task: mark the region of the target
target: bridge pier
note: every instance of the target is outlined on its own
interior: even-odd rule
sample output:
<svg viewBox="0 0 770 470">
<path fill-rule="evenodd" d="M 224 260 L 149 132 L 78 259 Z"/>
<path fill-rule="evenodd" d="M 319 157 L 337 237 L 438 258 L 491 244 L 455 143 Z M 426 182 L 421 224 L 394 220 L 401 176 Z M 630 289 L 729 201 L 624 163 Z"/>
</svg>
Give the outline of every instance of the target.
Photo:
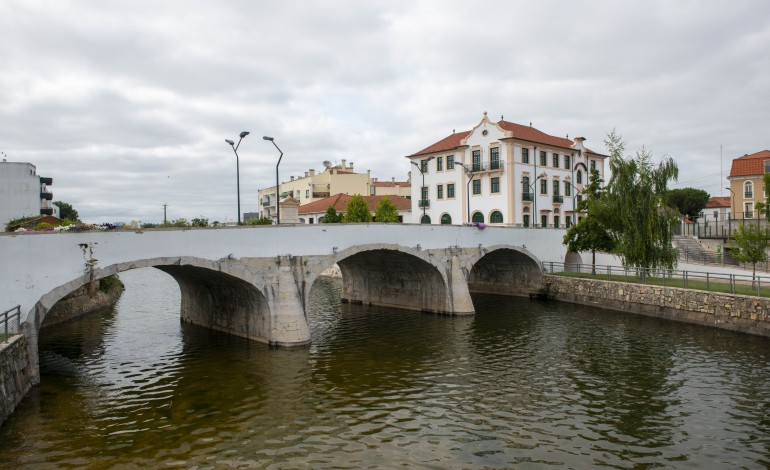
<svg viewBox="0 0 770 470">
<path fill-rule="evenodd" d="M 279 265 L 276 281 L 270 286 L 268 299 L 270 316 L 270 325 L 268 343 L 277 346 L 298 346 L 310 343 L 310 333 L 299 284 L 291 264 L 291 256 L 279 256 Z"/>
<path fill-rule="evenodd" d="M 468 287 L 467 279 L 458 255 L 460 250 L 451 247 L 450 251 L 452 255 L 450 262 L 450 268 L 448 273 L 449 287 L 447 294 L 449 299 L 448 303 L 451 307 L 451 314 L 456 315 L 468 315 L 475 314 L 475 310 Z"/>
</svg>

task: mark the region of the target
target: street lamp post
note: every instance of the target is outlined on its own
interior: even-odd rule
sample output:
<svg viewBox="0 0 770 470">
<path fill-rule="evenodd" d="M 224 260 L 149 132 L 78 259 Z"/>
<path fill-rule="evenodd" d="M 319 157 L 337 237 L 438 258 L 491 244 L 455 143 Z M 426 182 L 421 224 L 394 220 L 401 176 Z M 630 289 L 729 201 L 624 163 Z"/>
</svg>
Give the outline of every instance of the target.
<svg viewBox="0 0 770 470">
<path fill-rule="evenodd" d="M 236 157 L 236 167 L 237 189 L 237 224 L 241 226 L 241 217 L 240 194 L 240 188 L 239 165 L 239 157 L 237 153 L 237 150 L 243 138 L 250 134 L 247 130 L 240 133 L 240 138 L 237 145 L 235 145 L 234 141 L 225 138 L 225 142 L 231 145 Z"/>
<path fill-rule="evenodd" d="M 271 141 L 276 148 L 280 154 L 278 161 L 276 165 L 276 225 L 280 225 L 280 205 L 279 196 L 280 198 L 279 189 L 279 167 L 283 154 L 281 150 L 274 141 L 274 137 L 264 136 L 262 140 Z"/>
<path fill-rule="evenodd" d="M 730 208 L 731 210 L 730 216 L 729 214 L 728 219 L 728 229 L 729 233 L 728 237 L 732 235 L 731 224 L 732 219 L 734 215 L 734 206 L 735 192 L 729 187 L 724 188 L 728 190 L 732 193 Z"/>
<path fill-rule="evenodd" d="M 428 162 L 434 159 L 434 156 L 431 156 L 426 159 L 422 160 L 420 164 L 414 161 L 411 161 L 411 164 L 415 165 L 422 176 L 422 184 L 420 192 L 420 200 L 422 204 L 423 210 L 423 217 L 419 223 L 423 224 L 426 216 L 426 198 L 424 197 L 425 185 L 425 174 L 422 169 L 422 161 Z"/>
<path fill-rule="evenodd" d="M 474 178 L 476 174 L 470 169 L 465 164 L 461 164 L 462 167 L 465 173 L 469 178 L 468 182 L 466 185 L 466 199 L 467 219 L 467 223 L 471 223 L 470 208 L 470 185 Z"/>
</svg>

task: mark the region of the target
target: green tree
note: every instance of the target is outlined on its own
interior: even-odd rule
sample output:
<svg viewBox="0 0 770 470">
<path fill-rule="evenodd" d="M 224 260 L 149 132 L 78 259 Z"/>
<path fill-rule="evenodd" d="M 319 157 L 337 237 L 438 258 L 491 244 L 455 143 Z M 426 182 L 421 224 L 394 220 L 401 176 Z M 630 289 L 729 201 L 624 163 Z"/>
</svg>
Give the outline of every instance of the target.
<svg viewBox="0 0 770 470">
<path fill-rule="evenodd" d="M 56 201 L 52 203 L 59 208 L 60 215 L 59 216 L 60 219 L 68 219 L 74 222 L 80 222 L 78 211 L 73 208 L 71 204 L 61 201 Z"/>
<path fill-rule="evenodd" d="M 197 218 L 193 218 L 190 222 L 191 227 L 206 227 L 210 224 L 209 223 L 208 219 L 203 217 L 204 216 L 201 216 Z"/>
<path fill-rule="evenodd" d="M 678 210 L 680 214 L 682 214 L 692 219 L 696 219 L 706 205 L 710 196 L 705 190 L 689 188 L 673 189 L 669 190 L 666 196 L 666 202 L 668 206 Z"/>
<path fill-rule="evenodd" d="M 752 263 L 753 268 L 752 279 L 756 278 L 756 263 L 767 261 L 767 254 L 768 240 L 770 237 L 770 229 L 761 227 L 755 223 L 747 223 L 739 226 L 733 233 L 733 239 L 731 245 L 731 255 L 738 261 L 744 263 Z"/>
<path fill-rule="evenodd" d="M 668 181 L 678 179 L 678 167 L 671 157 L 664 158 L 657 166 L 652 163 L 652 154 L 644 148 L 638 151 L 634 158 L 624 159 L 625 144 L 613 128 L 605 141 L 610 154 L 609 168 L 612 175 L 605 193 L 599 202 L 591 208 L 609 230 L 616 243 L 615 251 L 621 258 L 624 265 L 648 269 L 666 268 L 673 269 L 677 260 L 677 252 L 672 243 L 674 225 L 678 219 L 678 214 L 665 203 Z"/>
<path fill-rule="evenodd" d="M 352 196 L 347 205 L 343 221 L 346 223 L 353 223 L 372 222 L 372 214 L 366 202 L 362 196 L 357 194 Z"/>
<path fill-rule="evenodd" d="M 343 215 L 337 213 L 335 208 L 333 206 L 329 206 L 325 214 L 322 219 L 322 223 L 329 223 L 327 224 L 336 223 L 343 223 Z"/>
<path fill-rule="evenodd" d="M 398 223 L 398 211 L 396 207 L 390 199 L 386 197 L 382 197 L 379 202 L 375 212 L 375 221 L 382 223 Z"/>
<path fill-rule="evenodd" d="M 600 218 L 592 215 L 592 207 L 600 204 L 602 193 L 602 185 L 604 181 L 597 170 L 593 170 L 589 177 L 589 182 L 583 189 L 584 199 L 578 204 L 578 210 L 587 210 L 587 215 L 576 224 L 571 226 L 563 238 L 563 242 L 567 247 L 568 251 L 572 252 L 591 251 L 592 255 L 592 273 L 595 274 L 596 258 L 596 251 L 612 252 L 615 247 L 615 242 L 608 229 L 603 223 Z"/>
</svg>

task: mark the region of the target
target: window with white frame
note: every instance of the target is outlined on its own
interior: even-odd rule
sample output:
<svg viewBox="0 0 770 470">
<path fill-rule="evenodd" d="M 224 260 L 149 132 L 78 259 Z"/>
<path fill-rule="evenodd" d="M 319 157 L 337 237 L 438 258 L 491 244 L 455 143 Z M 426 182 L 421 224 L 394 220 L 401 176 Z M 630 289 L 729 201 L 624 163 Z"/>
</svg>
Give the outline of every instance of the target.
<svg viewBox="0 0 770 470">
<path fill-rule="evenodd" d="M 750 181 L 746 181 L 744 184 L 744 197 L 747 198 L 753 198 L 753 183 Z"/>
</svg>

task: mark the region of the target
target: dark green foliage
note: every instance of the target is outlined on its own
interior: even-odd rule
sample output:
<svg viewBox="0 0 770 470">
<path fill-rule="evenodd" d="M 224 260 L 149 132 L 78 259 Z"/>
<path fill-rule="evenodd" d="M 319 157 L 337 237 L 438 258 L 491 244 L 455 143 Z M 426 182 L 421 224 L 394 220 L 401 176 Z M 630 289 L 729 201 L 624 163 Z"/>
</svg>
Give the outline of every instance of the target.
<svg viewBox="0 0 770 470">
<path fill-rule="evenodd" d="M 583 189 L 584 199 L 579 203 L 578 209 L 587 211 L 587 215 L 576 224 L 571 226 L 563 238 L 563 242 L 570 252 L 590 251 L 592 255 L 592 270 L 595 270 L 596 251 L 607 252 L 612 252 L 615 247 L 615 242 L 608 229 L 599 217 L 593 215 L 592 208 L 600 203 L 603 190 L 601 186 L 603 182 L 597 170 L 593 170 L 589 177 L 589 182 Z"/>
<path fill-rule="evenodd" d="M 114 290 L 115 289 L 122 289 L 123 285 L 119 278 L 117 274 L 115 274 L 99 279 L 99 290 L 106 293 Z"/>
<path fill-rule="evenodd" d="M 325 214 L 322 218 L 322 223 L 343 223 L 343 214 L 338 214 L 333 206 L 329 206 Z"/>
<path fill-rule="evenodd" d="M 72 205 L 68 203 L 60 201 L 56 201 L 52 203 L 59 208 L 59 218 L 64 219 L 69 219 L 75 222 L 80 222 L 78 211 L 74 209 Z"/>
<path fill-rule="evenodd" d="M 375 212 L 375 218 L 376 222 L 383 223 L 398 223 L 398 210 L 390 199 L 384 196 L 379 202 L 377 208 Z"/>
<path fill-rule="evenodd" d="M 767 261 L 767 253 L 768 241 L 770 238 L 770 229 L 761 227 L 755 223 L 741 224 L 733 233 L 733 239 L 731 245 L 731 255 L 738 261 L 744 263 L 752 263 L 753 269 L 753 276 L 756 276 L 756 263 Z"/>
<path fill-rule="evenodd" d="M 678 220 L 677 211 L 666 205 L 667 183 L 678 178 L 678 167 L 671 157 L 664 158 L 657 166 L 652 163 L 652 154 L 644 148 L 637 152 L 636 157 L 624 159 L 625 144 L 613 128 L 605 141 L 610 154 L 609 168 L 612 176 L 605 192 L 599 202 L 591 207 L 592 215 L 598 216 L 616 242 L 615 253 L 620 256 L 625 266 L 656 269 L 660 268 L 673 269 L 676 264 L 677 252 L 672 243 L 674 225 Z"/>
<path fill-rule="evenodd" d="M 666 196 L 666 202 L 668 206 L 676 209 L 680 214 L 684 214 L 694 220 L 706 206 L 710 195 L 705 190 L 689 188 L 673 189 L 669 190 Z"/>
<path fill-rule="evenodd" d="M 193 218 L 190 223 L 190 226 L 195 227 L 207 227 L 209 224 L 208 219 L 201 216 L 197 218 Z"/>
<path fill-rule="evenodd" d="M 372 222 L 372 214 L 367 204 L 361 195 L 355 194 L 357 195 L 352 196 L 347 205 L 343 221 L 346 223 L 359 223 Z"/>
</svg>

